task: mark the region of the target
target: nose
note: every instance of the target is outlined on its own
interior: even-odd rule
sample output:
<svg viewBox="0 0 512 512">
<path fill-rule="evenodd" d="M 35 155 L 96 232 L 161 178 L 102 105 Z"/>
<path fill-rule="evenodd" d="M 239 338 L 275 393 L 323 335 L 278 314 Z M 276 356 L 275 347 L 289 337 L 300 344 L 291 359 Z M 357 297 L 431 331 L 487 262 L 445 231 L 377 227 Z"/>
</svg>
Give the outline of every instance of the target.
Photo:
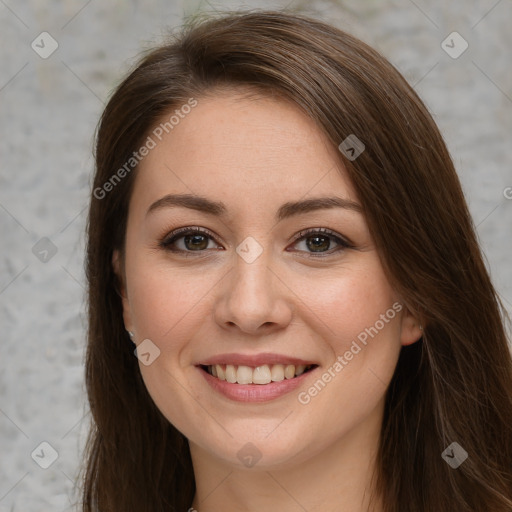
<svg viewBox="0 0 512 512">
<path fill-rule="evenodd" d="M 237 254 L 234 255 L 234 261 L 232 269 L 221 283 L 221 292 L 215 310 L 215 319 L 222 328 L 233 330 L 239 330 L 248 334 L 269 334 L 274 331 L 286 327 L 291 321 L 293 309 L 291 303 L 291 297 L 292 293 L 278 274 L 271 266 L 270 258 L 266 249 L 255 261 L 249 262 Z"/>
</svg>

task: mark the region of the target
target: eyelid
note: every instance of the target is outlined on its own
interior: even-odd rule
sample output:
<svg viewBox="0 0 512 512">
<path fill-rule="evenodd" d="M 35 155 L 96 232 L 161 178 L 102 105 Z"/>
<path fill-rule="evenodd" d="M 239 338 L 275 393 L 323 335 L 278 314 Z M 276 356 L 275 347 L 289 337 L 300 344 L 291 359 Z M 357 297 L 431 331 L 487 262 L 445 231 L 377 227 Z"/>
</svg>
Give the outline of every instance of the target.
<svg viewBox="0 0 512 512">
<path fill-rule="evenodd" d="M 204 228 L 197 226 L 185 226 L 187 227 L 178 228 L 174 230 L 159 238 L 159 245 L 165 247 L 175 240 L 188 233 L 193 232 L 198 232 L 207 235 L 213 239 L 216 243 L 220 245 L 217 240 L 217 236 L 211 231 L 206 228 Z M 187 252 L 193 252 L 192 250 Z"/>
<path fill-rule="evenodd" d="M 315 234 L 319 233 L 327 235 L 339 241 L 343 246 L 348 247 L 355 247 L 347 238 L 336 232 L 328 228 L 318 227 L 320 228 L 308 228 L 299 232 L 292 242 L 294 242 L 303 238 L 311 234 Z"/>
</svg>

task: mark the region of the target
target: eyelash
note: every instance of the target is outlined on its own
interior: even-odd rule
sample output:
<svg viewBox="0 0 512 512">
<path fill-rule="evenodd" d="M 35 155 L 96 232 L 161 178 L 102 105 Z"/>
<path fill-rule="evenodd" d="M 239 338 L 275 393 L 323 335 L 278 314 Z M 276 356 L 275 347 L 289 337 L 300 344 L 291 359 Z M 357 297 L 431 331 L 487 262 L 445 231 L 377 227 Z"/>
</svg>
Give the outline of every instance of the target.
<svg viewBox="0 0 512 512">
<path fill-rule="evenodd" d="M 179 249 L 169 249 L 175 242 L 186 235 L 199 233 L 208 236 L 217 244 L 215 236 L 208 230 L 198 227 L 184 227 L 176 230 L 170 233 L 158 242 L 159 247 L 167 251 L 175 253 L 180 253 L 186 257 L 195 256 L 201 256 L 196 253 L 203 253 L 207 250 L 191 251 Z M 300 231 L 293 241 L 294 244 L 308 237 L 316 234 L 327 235 L 342 247 L 333 251 L 320 253 L 309 253 L 308 257 L 317 258 L 327 257 L 344 249 L 353 248 L 353 245 L 333 231 L 326 228 L 310 228 L 310 229 Z"/>
</svg>

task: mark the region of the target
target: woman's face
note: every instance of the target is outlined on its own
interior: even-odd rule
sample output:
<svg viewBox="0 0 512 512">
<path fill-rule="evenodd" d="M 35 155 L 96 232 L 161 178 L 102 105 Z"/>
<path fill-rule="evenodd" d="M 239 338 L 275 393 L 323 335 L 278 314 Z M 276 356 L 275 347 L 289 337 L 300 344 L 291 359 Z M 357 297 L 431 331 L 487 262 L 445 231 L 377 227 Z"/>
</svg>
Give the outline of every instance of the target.
<svg viewBox="0 0 512 512">
<path fill-rule="evenodd" d="M 213 460 L 238 466 L 287 467 L 341 446 L 357 431 L 374 439 L 380 430 L 385 392 L 395 368 L 401 345 L 414 342 L 421 336 L 416 323 L 388 283 L 353 189 L 336 151 L 312 121 L 293 105 L 266 97 L 248 98 L 234 92 L 199 99 L 196 107 L 180 110 L 179 122 L 153 132 L 154 146 L 139 164 L 129 209 L 124 274 L 116 251 L 113 265 L 124 280 L 123 301 L 125 326 L 135 334 L 143 379 L 153 400 L 168 420 L 190 440 L 191 447 Z M 173 195 L 186 195 L 179 205 Z"/>
</svg>

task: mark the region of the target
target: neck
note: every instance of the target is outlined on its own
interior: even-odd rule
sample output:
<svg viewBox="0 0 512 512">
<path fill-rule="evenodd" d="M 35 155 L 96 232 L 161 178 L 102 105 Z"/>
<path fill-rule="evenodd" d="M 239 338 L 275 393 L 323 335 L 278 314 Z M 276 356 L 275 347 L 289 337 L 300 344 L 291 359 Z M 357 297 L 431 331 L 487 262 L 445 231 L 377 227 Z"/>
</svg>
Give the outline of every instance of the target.
<svg viewBox="0 0 512 512">
<path fill-rule="evenodd" d="M 222 512 L 273 510 L 288 512 L 303 510 L 310 512 L 382 512 L 383 508 L 379 497 L 374 495 L 370 502 L 374 482 L 372 476 L 376 470 L 376 459 L 382 419 L 382 407 L 333 444 L 327 445 L 300 464 L 259 467 L 241 469 L 217 458 L 190 441 L 190 446 L 196 482 L 196 493 L 192 506 L 197 512 Z"/>
</svg>

